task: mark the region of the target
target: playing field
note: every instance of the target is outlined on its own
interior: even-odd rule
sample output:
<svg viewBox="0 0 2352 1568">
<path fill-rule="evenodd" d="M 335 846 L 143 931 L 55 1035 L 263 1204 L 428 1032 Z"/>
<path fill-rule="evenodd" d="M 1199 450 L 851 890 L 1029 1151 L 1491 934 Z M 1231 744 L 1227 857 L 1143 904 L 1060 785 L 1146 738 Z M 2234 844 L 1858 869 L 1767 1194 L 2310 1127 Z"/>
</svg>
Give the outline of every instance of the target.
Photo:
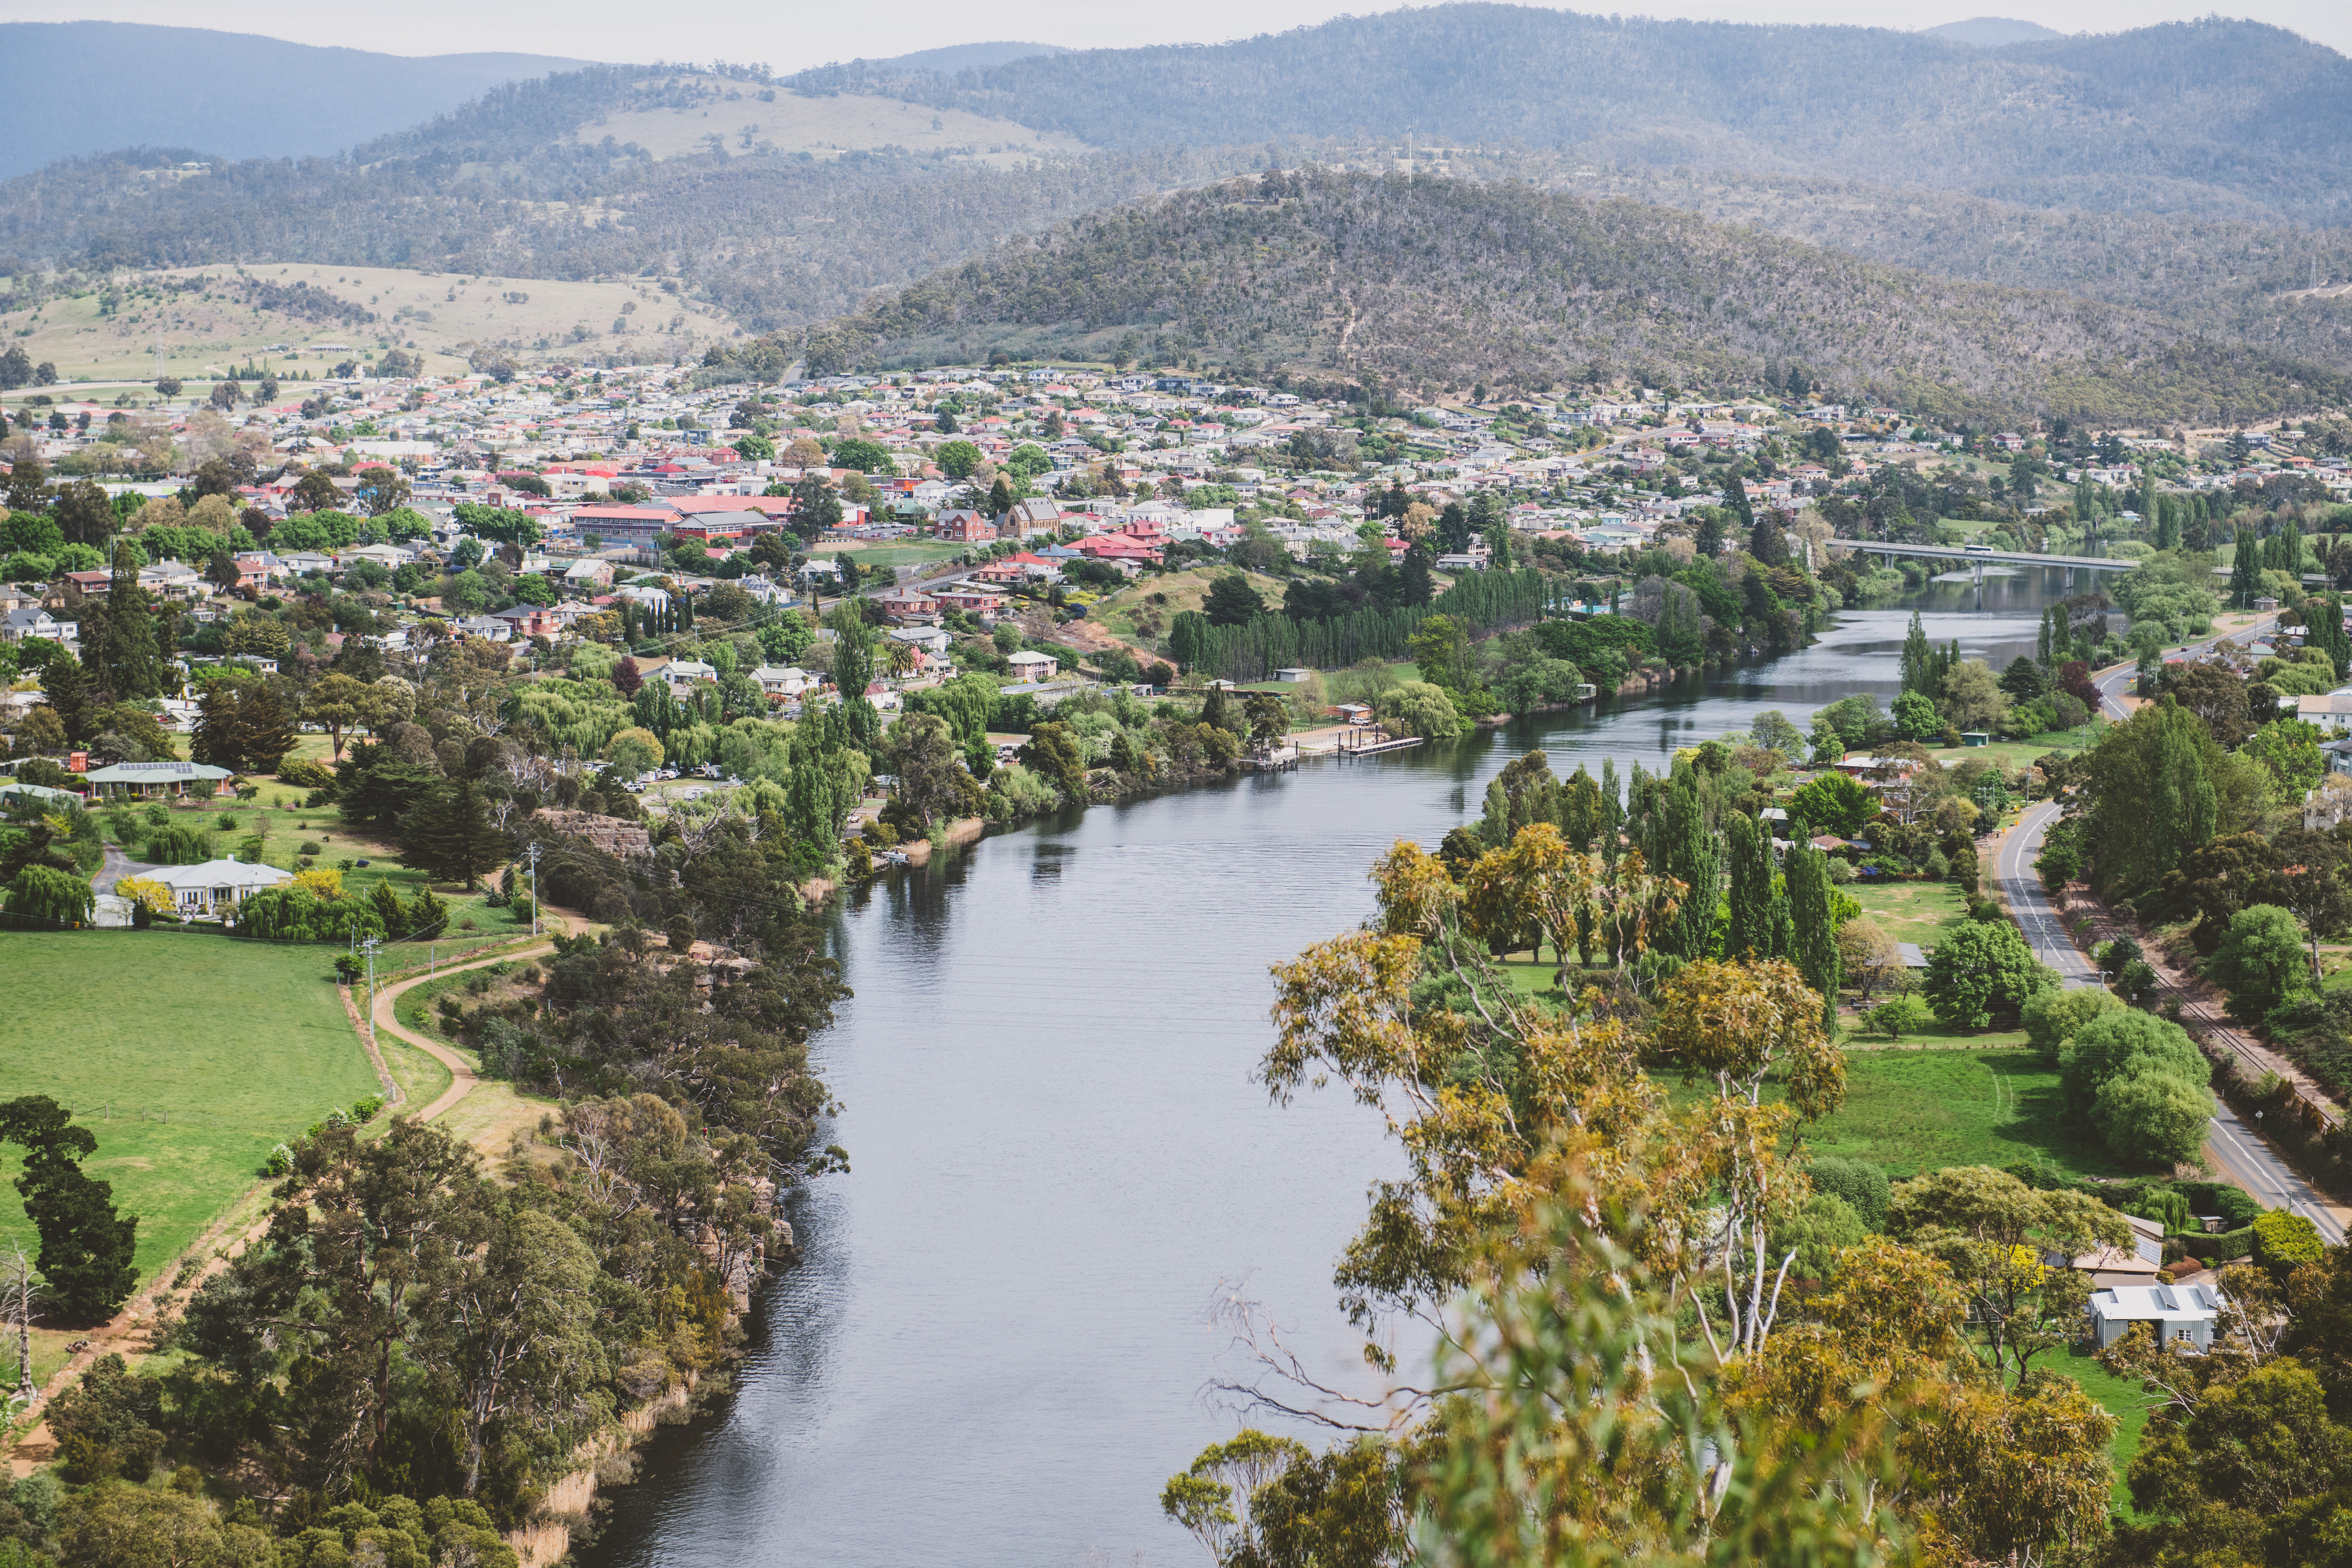
<svg viewBox="0 0 2352 1568">
<path fill-rule="evenodd" d="M 0 974 L 6 981 L 0 1023 L 0 1098 L 46 1092 L 99 1137 L 85 1170 L 113 1184 L 116 1203 L 141 1217 L 137 1252 L 142 1284 L 252 1185 L 271 1147 L 381 1087 L 331 982 L 335 946 L 275 946 L 210 935 L 89 931 L 74 933 L 0 932 Z M 37 1245 L 12 1182 L 0 1186 L 0 1235 Z M 13 1177 L 18 1154 L 4 1150 L 0 1164 Z"/>
</svg>

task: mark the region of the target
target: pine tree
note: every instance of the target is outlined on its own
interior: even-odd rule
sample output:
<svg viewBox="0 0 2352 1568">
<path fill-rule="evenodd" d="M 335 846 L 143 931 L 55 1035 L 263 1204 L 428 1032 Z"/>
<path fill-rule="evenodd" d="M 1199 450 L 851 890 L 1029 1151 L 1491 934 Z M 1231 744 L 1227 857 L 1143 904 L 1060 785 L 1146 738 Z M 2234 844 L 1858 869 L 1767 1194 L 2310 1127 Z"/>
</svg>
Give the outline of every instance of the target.
<svg viewBox="0 0 2352 1568">
<path fill-rule="evenodd" d="M 506 836 L 491 823 L 478 787 L 470 779 L 446 783 L 417 802 L 401 821 L 402 857 L 432 873 L 471 885 L 481 873 L 498 865 L 509 852 Z"/>
<path fill-rule="evenodd" d="M 191 757 L 194 761 L 240 773 L 245 766 L 242 732 L 236 688 L 222 681 L 207 688 L 199 703 L 199 714 L 191 743 Z"/>
<path fill-rule="evenodd" d="M 88 1129 L 69 1125 L 71 1113 L 45 1094 L 0 1102 L 0 1142 L 14 1143 L 26 1151 L 24 1168 L 15 1183 L 41 1241 L 37 1266 L 61 1316 L 76 1325 L 102 1321 L 128 1298 L 139 1275 L 132 1264 L 139 1218 L 121 1216 L 112 1202 L 110 1183 L 87 1176 L 78 1162 L 96 1150 L 96 1138 Z"/>
<path fill-rule="evenodd" d="M 238 741 L 247 767 L 258 773 L 275 773 L 296 747 L 296 727 L 275 691 L 267 682 L 252 684 L 240 691 L 236 704 Z"/>
<path fill-rule="evenodd" d="M 2250 527 L 2241 525 L 2236 531 L 2236 541 L 2229 592 L 2233 606 L 2242 609 L 2249 608 L 2260 591 L 2259 546 Z"/>
</svg>

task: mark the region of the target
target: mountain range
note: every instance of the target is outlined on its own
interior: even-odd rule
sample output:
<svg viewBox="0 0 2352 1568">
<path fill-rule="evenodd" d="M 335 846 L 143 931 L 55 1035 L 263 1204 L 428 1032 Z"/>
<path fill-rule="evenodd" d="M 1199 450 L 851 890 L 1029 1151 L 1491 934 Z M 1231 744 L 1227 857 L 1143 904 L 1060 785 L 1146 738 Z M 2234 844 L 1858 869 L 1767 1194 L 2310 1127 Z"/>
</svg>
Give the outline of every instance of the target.
<svg viewBox="0 0 2352 1568">
<path fill-rule="evenodd" d="M 144 146 L 232 159 L 328 154 L 452 108 L 506 82 L 576 68 L 579 59 L 507 53 L 450 54 L 418 57 L 302 45 L 267 37 L 189 27 L 79 21 L 0 23 L 0 57 L 10 61 L 10 88 L 0 109 L 0 179 L 109 147 Z"/>
<path fill-rule="evenodd" d="M 1685 381 L 1800 361 L 1861 391 L 1992 411 L 2050 404 L 2110 422 L 2288 406 L 2352 367 L 2352 61 L 2276 27 L 2221 18 L 2070 38 L 2015 19 L 1980 18 L 1924 32 L 1656 21 L 1461 3 L 1363 16 L 1212 47 L 1073 51 L 1014 42 L 958 46 L 773 77 L 759 67 L 494 65 L 314 51 L 215 33 L 194 37 L 249 58 L 209 73 L 509 70 L 469 97 L 349 93 L 402 106 L 391 126 L 353 111 L 308 117 L 344 137 L 339 155 L 224 157 L 218 138 L 62 160 L 0 184 L 0 262 L 20 306 L 92 270 L 310 263 L 529 278 L 661 277 L 752 331 L 816 347 L 811 363 L 1124 341 L 1434 387 L 1511 377 L 1567 380 L 1600 361 Z M 1295 179 L 1292 195 L 1234 197 L 1231 179 Z M 184 89 L 157 115 L 201 118 Z"/>
</svg>

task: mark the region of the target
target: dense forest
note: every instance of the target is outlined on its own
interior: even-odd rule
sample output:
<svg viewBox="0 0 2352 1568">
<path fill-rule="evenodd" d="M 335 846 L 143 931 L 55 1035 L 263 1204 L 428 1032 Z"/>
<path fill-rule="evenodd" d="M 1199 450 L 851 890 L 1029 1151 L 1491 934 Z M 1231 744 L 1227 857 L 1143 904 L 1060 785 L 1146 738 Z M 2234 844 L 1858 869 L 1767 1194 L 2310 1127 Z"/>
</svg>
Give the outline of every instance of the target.
<svg viewBox="0 0 2352 1568">
<path fill-rule="evenodd" d="M 1885 29 L 1667 21 L 1484 4 L 1399 10 L 1218 45 L 1083 51 L 955 75 L 826 71 L 788 80 L 815 91 L 852 86 L 1008 118 L 1106 146 L 1420 133 L 1428 140 L 1552 145 L 1591 143 L 1636 162 L 1854 178 L 1977 192 L 2030 204 L 2199 211 L 2340 223 L 2352 205 L 2352 61 L 2276 26 L 2218 18 L 1983 51 L 1938 38 Z"/>
<path fill-rule="evenodd" d="M 1414 390 L 1458 388 L 1504 374 L 1527 386 L 1602 382 L 1629 368 L 1676 385 L 1725 385 L 1760 379 L 1776 363 L 1801 361 L 1833 383 L 1950 418 L 1999 417 L 2035 407 L 2093 422 L 2243 418 L 2341 391 L 2335 374 L 2254 350 L 2224 348 L 2149 316 L 2064 296 L 1933 279 L 1628 200 L 1588 201 L 1517 186 L 1322 171 L 1266 174 L 1091 217 L 939 275 L 808 337 L 812 366 L 970 359 L 995 349 L 1108 358 L 1147 341 L 1163 354 L 1171 344 L 1223 361 L 1344 369 Z"/>
</svg>

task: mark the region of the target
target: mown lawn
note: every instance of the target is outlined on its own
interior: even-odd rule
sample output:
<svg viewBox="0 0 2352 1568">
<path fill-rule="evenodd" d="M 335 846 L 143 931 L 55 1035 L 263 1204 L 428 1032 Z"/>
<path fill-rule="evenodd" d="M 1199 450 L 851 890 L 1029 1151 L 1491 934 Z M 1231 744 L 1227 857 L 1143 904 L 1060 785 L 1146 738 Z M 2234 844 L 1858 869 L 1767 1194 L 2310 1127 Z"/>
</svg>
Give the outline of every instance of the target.
<svg viewBox="0 0 2352 1568">
<path fill-rule="evenodd" d="M 2047 1352 L 2032 1363 L 2034 1366 L 2065 1375 L 2077 1383 L 2090 1397 L 2117 1417 L 2118 1427 L 2107 1448 L 2116 1477 L 2111 1506 L 2121 1515 L 2135 1518 L 2126 1480 L 2130 1464 L 2137 1454 L 2150 1411 L 2152 1398 L 2136 1379 L 2118 1378 L 2105 1371 L 2092 1354 L 2078 1353 L 2070 1347 Z"/>
<path fill-rule="evenodd" d="M 2057 1071 L 2036 1052 L 1994 1044 L 2015 1036 L 1977 1036 L 1962 1043 L 1933 1035 L 1915 1037 L 1918 1049 L 1855 1050 L 1849 1052 L 1845 1103 L 1837 1113 L 1804 1131 L 1813 1154 L 1880 1164 L 1895 1181 L 1946 1167 L 1982 1165 L 1999 1167 L 2027 1161 L 2078 1176 L 2124 1176 L 2137 1173 L 2107 1152 L 2093 1133 L 2063 1124 Z M 1853 1037 L 1853 1043 L 1877 1043 L 1869 1037 Z"/>
<path fill-rule="evenodd" d="M 1959 887 L 1951 882 L 1890 883 L 1855 882 L 1843 888 L 1892 939 L 1930 949 L 1968 919 Z"/>
<path fill-rule="evenodd" d="M 144 1281 L 257 1182 L 257 1169 L 274 1145 L 381 1087 L 331 984 L 332 946 L 269 946 L 208 933 L 87 931 L 76 933 L 0 932 L 0 973 L 6 974 L 8 1007 L 0 1018 L 0 1097 L 50 1094 L 99 1138 L 85 1170 L 113 1184 L 117 1204 L 141 1218 L 136 1258 Z M 37 1246 L 12 1182 L 0 1186 L 0 1236 Z"/>
</svg>

